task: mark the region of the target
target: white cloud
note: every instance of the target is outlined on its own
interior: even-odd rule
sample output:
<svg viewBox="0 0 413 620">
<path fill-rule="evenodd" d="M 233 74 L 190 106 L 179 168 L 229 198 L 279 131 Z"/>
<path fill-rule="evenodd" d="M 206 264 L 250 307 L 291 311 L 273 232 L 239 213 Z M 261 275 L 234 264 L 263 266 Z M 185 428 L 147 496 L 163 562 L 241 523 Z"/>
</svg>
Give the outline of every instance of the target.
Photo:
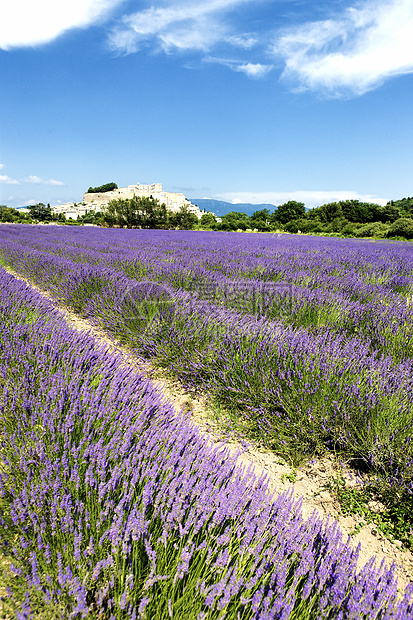
<svg viewBox="0 0 413 620">
<path fill-rule="evenodd" d="M 200 0 L 196 2 L 181 0 L 181 2 L 173 2 L 163 7 L 152 7 L 132 14 L 123 18 L 122 24 L 115 28 L 110 37 L 110 44 L 112 49 L 127 53 L 135 52 L 143 45 L 149 42 L 155 43 L 166 52 L 174 50 L 196 50 L 207 51 L 218 42 L 226 41 L 234 45 L 249 49 L 255 42 L 255 38 L 250 33 L 233 35 L 222 14 L 252 0 Z"/>
<path fill-rule="evenodd" d="M 263 192 L 228 192 L 215 195 L 215 199 L 226 201 L 235 204 L 241 203 L 264 204 L 264 203 L 278 205 L 282 204 L 290 200 L 294 200 L 300 202 L 304 202 L 307 208 L 312 208 L 327 203 L 350 199 L 359 200 L 365 202 L 373 202 L 384 206 L 389 200 L 368 194 L 360 194 L 355 191 L 351 191 L 339 190 L 335 191 L 315 190 L 298 190 L 300 191 L 282 192 L 273 191 Z"/>
<path fill-rule="evenodd" d="M 272 52 L 286 61 L 283 77 L 298 83 L 301 90 L 319 90 L 331 95 L 360 95 L 380 85 L 384 80 L 394 76 L 413 72 L 413 0 L 369 0 L 357 8 L 350 8 L 336 18 L 323 21 L 308 23 L 283 33 L 274 42 Z"/>
<path fill-rule="evenodd" d="M 245 73 L 248 77 L 255 78 L 259 78 L 263 77 L 269 73 L 273 69 L 273 65 L 265 65 L 258 63 L 247 63 L 243 64 L 239 64 L 236 68 L 235 66 L 235 71 L 241 72 Z"/>
<path fill-rule="evenodd" d="M 273 65 L 265 65 L 258 63 L 245 63 L 241 61 L 231 59 L 219 58 L 209 56 L 204 58 L 204 62 L 215 63 L 223 65 L 230 68 L 232 70 L 237 72 L 241 72 L 245 73 L 248 77 L 257 79 L 265 76 L 273 69 Z"/>
<path fill-rule="evenodd" d="M 0 175 L 0 184 L 19 185 L 20 185 L 20 182 L 18 180 L 8 177 L 10 176 L 4 175 Z"/>
<path fill-rule="evenodd" d="M 15 47 L 32 46 L 46 43 L 51 41 L 69 29 L 88 26 L 106 17 L 110 10 L 120 4 L 124 0 L 4 0 L 0 5 L 0 49 L 8 50 Z"/>
<path fill-rule="evenodd" d="M 388 78 L 413 72 L 413 0 L 354 0 L 354 5 L 337 15 L 330 15 L 323 21 L 305 23 L 279 32 L 274 39 L 269 33 L 279 26 L 276 16 L 273 23 L 268 23 L 258 32 L 243 31 L 239 26 L 242 5 L 258 6 L 262 0 L 160 0 L 152 0 L 151 6 L 124 16 L 110 32 L 109 43 L 112 50 L 123 53 L 133 53 L 147 46 L 166 52 L 193 52 L 210 53 L 214 47 L 228 46 L 244 54 L 255 47 L 255 57 L 221 63 L 252 78 L 264 77 L 273 69 L 268 54 L 285 62 L 282 76 L 293 83 L 296 91 L 312 90 L 335 96 L 346 95 L 360 95 L 378 86 Z M 4 0 L 0 5 L 0 49 L 8 50 L 17 47 L 40 45 L 51 41 L 69 29 L 86 27 L 106 19 L 112 11 L 127 0 Z M 257 56 L 260 48 L 263 54 L 266 48 L 266 60 Z"/>
<path fill-rule="evenodd" d="M 25 182 L 34 184 L 38 184 L 56 186 L 62 186 L 66 184 L 64 182 L 53 179 L 43 179 L 35 175 L 29 175 L 25 180 Z"/>
<path fill-rule="evenodd" d="M 354 5 L 335 15 L 330 12 L 326 20 L 315 22 L 308 22 L 279 32 L 275 39 L 272 33 L 280 24 L 275 15 L 273 23 L 268 23 L 257 32 L 242 32 L 237 25 L 241 6 L 245 4 L 258 5 L 257 0 L 194 0 L 159 0 L 150 7 L 125 16 L 109 37 L 112 50 L 130 54 L 148 46 L 169 53 L 173 51 L 211 53 L 213 49 L 225 45 L 245 52 L 255 47 L 255 59 L 231 60 L 207 57 L 203 60 L 222 64 L 251 78 L 266 76 L 275 67 L 267 59 L 272 56 L 285 62 L 282 78 L 293 81 L 295 91 L 316 90 L 332 96 L 360 95 L 378 86 L 385 80 L 394 76 L 413 72 L 413 0 L 353 0 Z M 266 56 L 258 57 L 259 49 Z"/>
<path fill-rule="evenodd" d="M 0 168 L 1 170 L 4 166 L 4 164 L 0 164 Z"/>
<path fill-rule="evenodd" d="M 248 50 L 252 48 L 259 43 L 259 39 L 253 34 L 245 33 L 245 34 L 230 36 L 227 41 L 231 44 L 242 48 Z"/>
</svg>

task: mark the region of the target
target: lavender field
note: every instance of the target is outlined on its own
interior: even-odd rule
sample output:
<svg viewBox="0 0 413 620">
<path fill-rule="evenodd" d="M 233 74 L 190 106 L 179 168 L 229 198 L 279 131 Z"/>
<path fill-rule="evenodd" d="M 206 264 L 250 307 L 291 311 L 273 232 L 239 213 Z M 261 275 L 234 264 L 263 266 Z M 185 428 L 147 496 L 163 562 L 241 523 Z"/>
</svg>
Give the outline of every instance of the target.
<svg viewBox="0 0 413 620">
<path fill-rule="evenodd" d="M 357 552 L 344 543 L 336 526 L 323 524 L 316 515 L 305 523 L 290 496 L 267 497 L 264 481 L 238 471 L 232 457 L 212 451 L 196 430 L 159 399 L 148 381 L 104 350 L 98 351 L 90 336 L 81 336 L 66 325 L 55 304 L 67 305 L 155 364 L 177 377 L 185 387 L 204 392 L 231 416 L 235 430 L 296 463 L 330 450 L 342 454 L 358 469 L 370 472 L 372 483 L 391 506 L 404 506 L 407 517 L 413 513 L 412 380 L 413 257 L 411 244 L 278 235 L 9 226 L 0 229 L 0 262 L 52 294 L 54 305 L 5 272 L 0 272 L 2 356 L 0 382 L 2 417 L 1 523 L 3 556 L 11 558 L 14 576 L 10 596 L 18 605 L 20 618 L 38 617 L 151 618 L 412 618 L 411 589 L 396 599 L 397 584 L 391 569 L 369 565 L 356 575 Z"/>
</svg>

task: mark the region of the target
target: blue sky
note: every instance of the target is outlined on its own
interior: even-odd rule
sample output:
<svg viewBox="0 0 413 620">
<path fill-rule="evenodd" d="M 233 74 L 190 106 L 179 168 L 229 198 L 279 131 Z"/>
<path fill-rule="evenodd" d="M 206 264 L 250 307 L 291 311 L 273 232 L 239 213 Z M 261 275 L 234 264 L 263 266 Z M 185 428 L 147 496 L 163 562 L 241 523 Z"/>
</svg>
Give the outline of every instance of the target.
<svg viewBox="0 0 413 620">
<path fill-rule="evenodd" d="M 304 201 L 307 207 L 349 197 L 380 202 L 413 195 L 413 0 L 320 0 L 152 0 L 4 0 L 0 8 L 0 203 L 15 206 L 44 202 L 80 201 L 88 187 L 114 181 L 120 186 L 136 183 L 162 182 L 166 191 L 180 191 L 190 198 L 208 197 L 230 201 L 280 204 L 290 199 Z"/>
</svg>

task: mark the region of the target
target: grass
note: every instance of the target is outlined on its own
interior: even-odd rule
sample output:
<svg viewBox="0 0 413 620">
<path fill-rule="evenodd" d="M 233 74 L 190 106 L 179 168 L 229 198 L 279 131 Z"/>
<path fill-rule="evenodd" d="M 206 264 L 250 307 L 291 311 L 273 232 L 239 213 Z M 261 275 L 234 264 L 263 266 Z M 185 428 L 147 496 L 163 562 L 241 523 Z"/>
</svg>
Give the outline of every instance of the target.
<svg viewBox="0 0 413 620">
<path fill-rule="evenodd" d="M 281 480 L 284 484 L 285 481 L 287 481 L 292 484 L 295 484 L 297 477 L 298 472 L 297 469 L 293 468 L 292 468 L 291 472 L 287 474 L 282 474 L 281 479 Z"/>
<path fill-rule="evenodd" d="M 361 519 L 358 530 L 370 523 L 374 523 L 379 531 L 392 542 L 400 542 L 404 547 L 413 551 L 413 531 L 412 526 L 413 498 L 410 494 L 396 498 L 389 497 L 388 493 L 376 480 L 366 481 L 356 486 L 349 484 L 342 475 L 337 475 L 329 481 L 327 487 L 339 503 L 343 515 L 358 515 Z"/>
</svg>

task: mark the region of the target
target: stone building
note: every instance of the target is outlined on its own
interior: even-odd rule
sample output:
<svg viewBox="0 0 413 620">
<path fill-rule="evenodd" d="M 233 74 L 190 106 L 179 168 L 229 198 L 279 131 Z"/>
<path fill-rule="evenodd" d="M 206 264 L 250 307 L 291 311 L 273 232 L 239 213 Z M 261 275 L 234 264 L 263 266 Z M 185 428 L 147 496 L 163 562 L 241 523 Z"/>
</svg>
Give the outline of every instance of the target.
<svg viewBox="0 0 413 620">
<path fill-rule="evenodd" d="M 187 200 L 182 193 L 167 192 L 163 191 L 162 184 L 158 183 L 149 184 L 147 185 L 138 183 L 135 185 L 130 185 L 125 188 L 119 188 L 108 192 L 98 193 L 85 193 L 83 197 L 83 203 L 66 203 L 52 207 L 52 211 L 56 214 L 62 213 L 69 219 L 73 219 L 91 212 L 99 212 L 104 210 L 111 200 L 122 199 L 130 199 L 135 196 L 150 197 L 159 200 L 160 205 L 165 203 L 167 209 L 172 212 L 178 212 L 181 207 L 185 206 L 200 219 L 202 214 L 198 207 Z"/>
<path fill-rule="evenodd" d="M 83 202 L 88 210 L 93 210 L 97 211 L 101 210 L 108 205 L 111 200 L 122 199 L 130 199 L 135 196 L 148 197 L 158 200 L 160 204 L 165 204 L 167 209 L 172 212 L 178 212 L 181 207 L 185 206 L 200 219 L 202 214 L 198 207 L 186 199 L 184 194 L 164 191 L 161 183 L 155 183 L 146 185 L 138 183 L 135 185 L 130 185 L 125 188 L 119 188 L 108 192 L 100 193 L 84 193 Z"/>
</svg>

